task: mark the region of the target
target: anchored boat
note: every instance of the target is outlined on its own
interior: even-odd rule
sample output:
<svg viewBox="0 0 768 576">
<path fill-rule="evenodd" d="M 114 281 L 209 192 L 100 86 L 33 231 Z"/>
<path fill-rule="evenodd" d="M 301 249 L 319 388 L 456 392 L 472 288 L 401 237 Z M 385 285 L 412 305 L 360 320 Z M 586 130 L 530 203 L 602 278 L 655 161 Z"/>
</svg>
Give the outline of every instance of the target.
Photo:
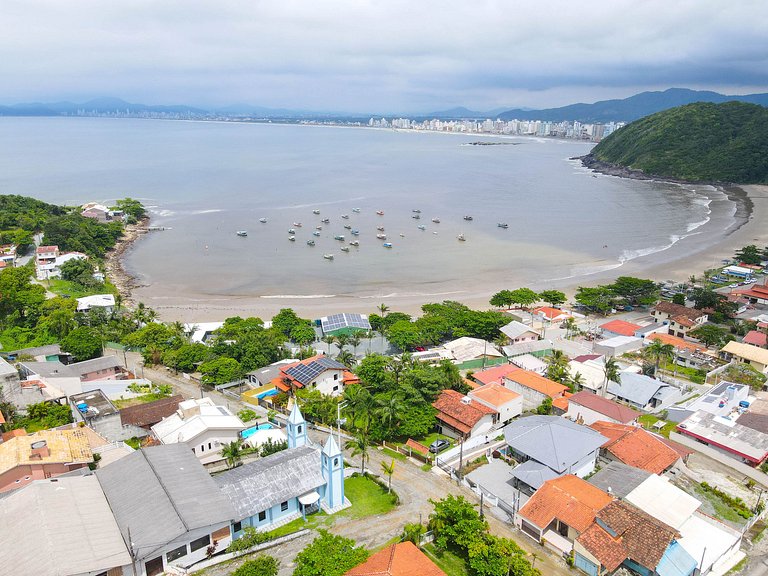
<svg viewBox="0 0 768 576">
<path fill-rule="evenodd" d="M 473 219 L 474 218 L 470 215 L 466 215 L 462 218 L 466 221 L 472 221 Z"/>
<path fill-rule="evenodd" d="M 458 240 L 461 241 L 466 241 L 464 234 L 459 234 L 457 237 Z"/>
<path fill-rule="evenodd" d="M 259 222 L 262 223 L 267 223 L 267 218 L 263 217 L 259 219 Z"/>
<path fill-rule="evenodd" d="M 337 235 L 333 238 L 336 240 L 340 241 L 344 241 L 345 239 L 344 235 Z"/>
<path fill-rule="evenodd" d="M 236 232 L 237 236 L 243 237 L 247 237 L 247 231 L 243 230 L 240 230 Z"/>
<path fill-rule="evenodd" d="M 434 223 L 440 223 L 440 219 L 438 218 L 433 218 L 432 221 Z"/>
<path fill-rule="evenodd" d="M 320 210 L 318 209 L 312 210 L 313 214 L 318 215 L 320 214 Z"/>
<path fill-rule="evenodd" d="M 508 224 L 506 223 L 499 223 L 498 222 L 497 227 L 504 229 L 506 229 L 508 228 Z"/>
<path fill-rule="evenodd" d="M 344 252 L 349 252 L 350 250 L 351 249 L 347 246 L 343 246 L 339 249 Z"/>
<path fill-rule="evenodd" d="M 392 243 L 386 242 L 383 245 L 383 247 L 387 248 L 391 248 L 393 247 Z"/>
<path fill-rule="evenodd" d="M 305 243 L 309 246 L 315 246 L 315 241 L 310 239 Z"/>
<path fill-rule="evenodd" d="M 323 257 L 324 258 L 328 260 L 332 260 L 334 259 L 334 255 L 332 254 L 324 254 Z"/>
</svg>

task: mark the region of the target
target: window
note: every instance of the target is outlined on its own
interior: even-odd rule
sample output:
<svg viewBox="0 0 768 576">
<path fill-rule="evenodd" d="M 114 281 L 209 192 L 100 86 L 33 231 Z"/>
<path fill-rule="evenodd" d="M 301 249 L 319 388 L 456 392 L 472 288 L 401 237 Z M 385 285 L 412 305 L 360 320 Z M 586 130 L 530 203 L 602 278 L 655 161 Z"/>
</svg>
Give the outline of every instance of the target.
<svg viewBox="0 0 768 576">
<path fill-rule="evenodd" d="M 288 509 L 288 501 L 285 501 L 281 503 L 280 506 L 281 511 L 287 511 Z"/>
<path fill-rule="evenodd" d="M 333 464 L 334 468 L 339 466 L 339 460 L 337 456 L 336 458 L 334 458 Z"/>
<path fill-rule="evenodd" d="M 167 562 L 171 562 L 186 555 L 187 555 L 187 548 L 185 544 L 171 551 L 166 554 L 166 558 Z"/>
<path fill-rule="evenodd" d="M 303 427 L 304 426 L 300 425 L 297 428 L 297 433 L 301 434 L 302 433 Z"/>
<path fill-rule="evenodd" d="M 205 445 L 203 445 L 205 444 L 201 445 L 200 450 L 202 452 L 206 451 L 205 450 Z"/>
<path fill-rule="evenodd" d="M 241 522 L 237 522 L 233 524 L 233 532 L 236 533 L 241 531 L 242 529 L 242 524 Z"/>
<path fill-rule="evenodd" d="M 206 535 L 202 537 L 195 540 L 190 543 L 190 552 L 194 552 L 202 548 L 204 548 L 210 545 L 210 535 Z"/>
<path fill-rule="evenodd" d="M 335 392 L 339 390 L 339 386 L 337 385 L 333 387 L 333 391 Z"/>
<path fill-rule="evenodd" d="M 262 511 L 258 513 L 258 521 L 261 522 L 265 520 L 266 518 L 266 511 Z"/>
<path fill-rule="evenodd" d="M 212 445 L 209 441 L 208 446 L 209 451 L 211 448 L 212 450 Z"/>
<path fill-rule="evenodd" d="M 338 380 L 339 375 L 338 373 L 334 373 L 333 378 L 334 381 Z"/>
</svg>

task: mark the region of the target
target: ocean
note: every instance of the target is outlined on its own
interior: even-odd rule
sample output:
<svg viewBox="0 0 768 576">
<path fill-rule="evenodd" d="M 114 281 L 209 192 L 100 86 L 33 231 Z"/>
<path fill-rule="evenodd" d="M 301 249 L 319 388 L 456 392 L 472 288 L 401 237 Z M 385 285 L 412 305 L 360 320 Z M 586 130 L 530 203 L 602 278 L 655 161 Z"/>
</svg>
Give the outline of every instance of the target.
<svg viewBox="0 0 768 576">
<path fill-rule="evenodd" d="M 76 204 L 132 196 L 149 207 L 153 225 L 170 229 L 148 234 L 129 251 L 125 263 L 149 298 L 191 302 L 222 301 L 232 297 L 285 298 L 322 298 L 345 295 L 357 298 L 422 297 L 426 300 L 461 299 L 461 295 L 527 285 L 544 288 L 614 268 L 619 274 L 624 263 L 667 250 L 682 239 L 697 234 L 710 221 L 711 202 L 728 203 L 721 191 L 595 175 L 570 158 L 588 153 L 591 143 L 523 137 L 511 138 L 354 128 L 266 124 L 79 118 L 0 118 L 0 194 L 22 194 L 57 203 Z M 479 141 L 504 144 L 488 146 L 469 145 Z M 341 252 L 354 238 L 360 245 Z M 295 241 L 288 241 L 290 228 L 295 228 Z M 376 239 L 382 226 L 387 240 Z M 355 238 L 344 225 L 360 231 Z M 247 237 L 236 236 L 237 230 L 247 230 Z"/>
</svg>

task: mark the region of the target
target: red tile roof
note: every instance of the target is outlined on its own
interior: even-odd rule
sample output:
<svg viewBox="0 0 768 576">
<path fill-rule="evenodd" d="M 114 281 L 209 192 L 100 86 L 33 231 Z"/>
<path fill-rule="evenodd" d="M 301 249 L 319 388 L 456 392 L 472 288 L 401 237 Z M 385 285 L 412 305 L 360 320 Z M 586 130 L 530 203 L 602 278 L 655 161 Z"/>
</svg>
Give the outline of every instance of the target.
<svg viewBox="0 0 768 576">
<path fill-rule="evenodd" d="M 691 320 L 695 320 L 706 315 L 706 312 L 670 302 L 662 301 L 656 304 L 654 310 L 668 315 L 673 317 L 676 316 L 683 316 Z"/>
<path fill-rule="evenodd" d="M 520 368 L 511 364 L 505 364 L 497 366 L 488 369 L 473 373 L 472 378 L 481 384 L 498 383 L 503 383 L 503 378 L 509 374 L 517 370 L 520 370 Z"/>
<path fill-rule="evenodd" d="M 179 405 L 184 399 L 182 395 L 177 395 L 170 397 L 161 399 L 151 402 L 127 407 L 120 410 L 120 416 L 122 425 L 132 425 L 140 427 L 148 428 L 173 414 L 177 410 Z"/>
<path fill-rule="evenodd" d="M 344 576 L 447 576 L 444 572 L 439 568 L 420 550 L 410 540 L 389 546 L 371 556 L 362 564 L 346 572 Z"/>
<path fill-rule="evenodd" d="M 429 448 L 420 443 L 410 438 L 406 442 L 405 446 L 423 455 L 429 455 Z"/>
<path fill-rule="evenodd" d="M 533 495 L 519 511 L 521 516 L 543 530 L 556 518 L 579 532 L 586 530 L 594 520 L 597 512 L 612 501 L 612 496 L 573 474 L 546 481 Z"/>
<path fill-rule="evenodd" d="M 753 345 L 761 347 L 765 347 L 768 343 L 768 335 L 764 332 L 759 331 L 755 330 L 750 330 L 745 336 L 742 341 L 744 343 Z"/>
<path fill-rule="evenodd" d="M 36 253 L 38 254 L 58 251 L 58 246 L 54 245 L 50 246 L 40 246 L 36 249 Z"/>
<path fill-rule="evenodd" d="M 648 432 L 639 427 L 600 421 L 593 423 L 590 427 L 610 439 L 602 447 L 623 463 L 644 470 L 653 474 L 660 474 L 673 465 L 681 457 L 676 451 Z"/>
<path fill-rule="evenodd" d="M 551 307 L 539 307 L 534 310 L 533 313 L 547 318 L 550 320 L 557 318 L 563 315 L 566 316 L 571 316 L 568 312 L 564 310 Z"/>
<path fill-rule="evenodd" d="M 476 389 L 470 392 L 469 397 L 476 398 L 482 400 L 486 403 L 498 408 L 519 397 L 520 395 L 502 385 L 495 383 L 491 383 Z"/>
<path fill-rule="evenodd" d="M 626 336 L 633 336 L 638 329 L 642 328 L 639 325 L 621 320 L 617 319 L 605 323 L 599 326 L 602 330 Z"/>
<path fill-rule="evenodd" d="M 437 418 L 463 433 L 469 433 L 474 426 L 486 415 L 491 414 L 495 414 L 498 412 L 477 401 L 472 400 L 468 403 L 462 402 L 464 395 L 457 391 L 449 389 L 443 391 L 433 404 L 438 413 Z"/>
<path fill-rule="evenodd" d="M 563 395 L 568 389 L 567 387 L 531 371 L 520 369 L 508 375 L 506 378 L 517 383 L 522 386 L 535 390 L 554 399 Z"/>
<path fill-rule="evenodd" d="M 552 402 L 552 406 L 564 412 L 568 412 L 569 402 L 568 398 L 564 397 L 560 397 L 553 400 Z"/>
<path fill-rule="evenodd" d="M 649 340 L 657 340 L 664 344 L 671 344 L 674 348 L 693 352 L 706 350 L 707 349 L 700 345 L 669 334 L 653 333 L 646 338 Z"/>
<path fill-rule="evenodd" d="M 610 400 L 587 391 L 581 391 L 571 396 L 569 400 L 570 404 L 576 404 L 597 412 L 611 419 L 625 424 L 636 420 L 641 414 L 627 407 Z"/>
</svg>

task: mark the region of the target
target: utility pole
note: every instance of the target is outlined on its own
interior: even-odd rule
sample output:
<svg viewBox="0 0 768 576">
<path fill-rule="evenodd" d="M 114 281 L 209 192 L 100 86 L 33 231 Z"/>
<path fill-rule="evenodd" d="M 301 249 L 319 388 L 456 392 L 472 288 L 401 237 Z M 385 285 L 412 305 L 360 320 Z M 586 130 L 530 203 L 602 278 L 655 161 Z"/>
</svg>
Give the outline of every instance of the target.
<svg viewBox="0 0 768 576">
<path fill-rule="evenodd" d="M 481 488 L 480 509 L 480 518 L 484 520 L 484 511 L 483 507 L 484 503 L 484 493 Z"/>
<path fill-rule="evenodd" d="M 460 443 L 460 459 L 458 471 L 457 477 L 458 476 L 457 480 L 458 484 L 461 484 L 462 475 L 463 459 L 463 450 L 464 438 L 462 435 Z"/>
<path fill-rule="evenodd" d="M 133 543 L 131 537 L 131 532 L 128 526 L 127 531 L 129 554 L 131 558 L 132 572 L 132 576 L 137 576 L 136 565 L 136 555 L 134 549 Z"/>
</svg>

